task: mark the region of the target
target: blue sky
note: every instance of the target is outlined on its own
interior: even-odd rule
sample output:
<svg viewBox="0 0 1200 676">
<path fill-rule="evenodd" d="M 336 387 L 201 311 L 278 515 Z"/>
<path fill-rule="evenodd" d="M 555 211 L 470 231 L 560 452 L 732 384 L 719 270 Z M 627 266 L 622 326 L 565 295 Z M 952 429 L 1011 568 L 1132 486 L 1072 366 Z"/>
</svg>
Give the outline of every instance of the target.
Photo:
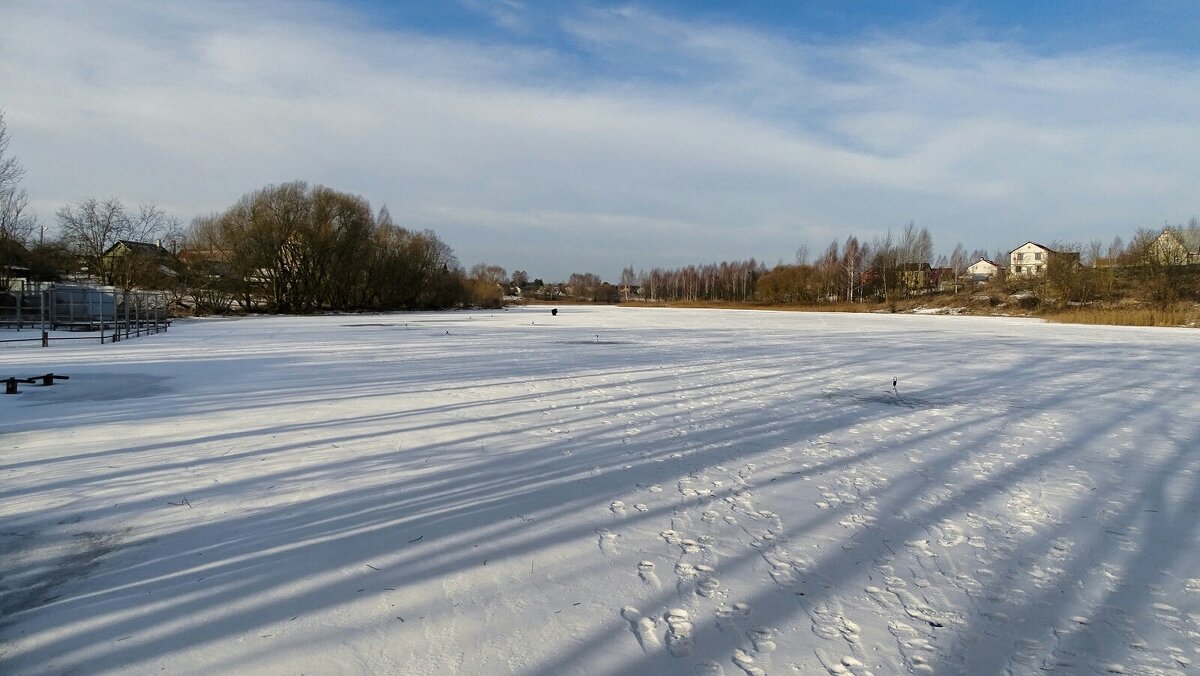
<svg viewBox="0 0 1200 676">
<path fill-rule="evenodd" d="M 1124 44 L 1138 49 L 1195 53 L 1200 4 L 1184 0 L 1165 0 L 1143 3 L 1113 0 L 1082 2 L 1009 1 L 979 2 L 894 2 L 878 0 L 723 2 L 672 0 L 642 3 L 532 2 L 391 2 L 376 0 L 357 0 L 345 4 L 380 25 L 401 29 L 407 28 L 470 39 L 534 42 L 570 50 L 571 40 L 560 29 L 559 18 L 595 7 L 639 6 L 676 19 L 741 25 L 772 34 L 807 40 L 843 41 L 861 39 L 881 33 L 918 39 L 956 40 L 983 39 L 1018 42 L 1031 49 L 1048 53 L 1106 45 Z"/>
<path fill-rule="evenodd" d="M 362 194 L 410 228 L 435 230 L 468 266 L 484 261 L 552 280 L 587 271 L 614 280 L 622 267 L 674 266 L 754 257 L 774 265 L 805 245 L 814 253 L 852 233 L 867 241 L 912 221 L 932 232 L 936 249 L 1008 250 L 1027 240 L 1088 244 L 1197 215 L 1200 145 L 1195 111 L 1200 109 L 1200 2 L 1053 2 L 524 2 L 517 0 L 422 2 L 55 2 L 0 0 L 0 22 L 10 26 L 0 47 L 0 102 L 32 203 L 48 226 L 58 206 L 92 196 L 156 203 L 183 219 L 224 209 L 251 189 L 297 179 Z"/>
</svg>

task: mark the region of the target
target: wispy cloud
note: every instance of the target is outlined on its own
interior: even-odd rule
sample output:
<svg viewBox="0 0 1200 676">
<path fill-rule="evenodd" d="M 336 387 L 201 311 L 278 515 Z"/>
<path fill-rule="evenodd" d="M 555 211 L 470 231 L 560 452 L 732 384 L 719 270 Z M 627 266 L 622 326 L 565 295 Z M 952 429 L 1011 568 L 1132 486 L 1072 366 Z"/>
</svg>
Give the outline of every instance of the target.
<svg viewBox="0 0 1200 676">
<path fill-rule="evenodd" d="M 1189 59 L 1108 47 L 1045 56 L 1006 41 L 922 42 L 881 33 L 852 40 L 805 41 L 746 26 L 683 20 L 635 6 L 579 10 L 558 18 L 559 43 L 521 39 L 532 24 L 519 3 L 469 1 L 512 32 L 512 40 L 486 41 L 372 23 L 369 16 L 325 4 L 5 3 L 0 15 L 13 39 L 0 43 L 0 107 L 6 110 L 15 152 L 29 169 L 25 185 L 44 219 L 67 201 L 95 195 L 157 202 L 184 218 L 226 207 L 250 189 L 299 178 L 361 193 L 411 227 L 434 228 L 468 264 L 484 260 L 552 278 L 584 270 L 612 276 L 621 266 L 675 265 L 738 257 L 785 258 L 802 242 L 817 247 L 851 232 L 868 237 L 913 219 L 931 229 L 940 247 L 1001 248 L 1023 239 L 1101 239 L 1196 213 L 1200 135 L 1192 124 L 1200 97 L 1200 69 Z"/>
</svg>

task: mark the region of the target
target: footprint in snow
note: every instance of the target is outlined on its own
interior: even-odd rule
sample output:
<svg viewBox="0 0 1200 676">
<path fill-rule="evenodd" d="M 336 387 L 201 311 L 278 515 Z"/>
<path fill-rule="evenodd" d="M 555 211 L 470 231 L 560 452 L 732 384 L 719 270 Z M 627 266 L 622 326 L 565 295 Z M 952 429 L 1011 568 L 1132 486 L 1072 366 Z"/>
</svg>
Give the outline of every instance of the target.
<svg viewBox="0 0 1200 676">
<path fill-rule="evenodd" d="M 643 582 L 657 590 L 661 587 L 660 582 L 655 573 L 655 564 L 650 561 L 643 560 L 637 564 L 638 575 Z"/>
<path fill-rule="evenodd" d="M 668 626 L 668 630 L 666 638 L 669 651 L 673 657 L 678 658 L 689 656 L 692 650 L 692 632 L 693 628 L 688 611 L 680 609 L 671 609 L 666 613 L 665 618 Z"/>
<path fill-rule="evenodd" d="M 731 661 L 748 676 L 766 676 L 766 671 L 758 666 L 754 658 L 743 650 L 736 649 Z"/>
<path fill-rule="evenodd" d="M 723 604 L 717 607 L 715 611 L 716 622 L 718 629 L 723 631 L 728 630 L 736 630 L 739 623 L 744 623 L 752 612 L 751 606 L 747 603 L 739 602 L 731 606 Z"/>
<path fill-rule="evenodd" d="M 747 636 L 751 642 L 755 652 L 761 655 L 775 651 L 778 645 L 774 642 L 776 635 L 775 630 L 768 627 L 756 627 L 747 632 Z"/>
<path fill-rule="evenodd" d="M 613 501 L 610 505 L 610 511 L 616 515 L 622 517 L 626 516 L 626 507 L 622 501 Z"/>
<path fill-rule="evenodd" d="M 612 555 L 617 554 L 617 535 L 606 528 L 599 528 L 595 531 L 598 536 L 598 544 L 599 548 L 603 553 Z"/>
<path fill-rule="evenodd" d="M 963 543 L 965 539 L 963 532 L 959 527 L 949 520 L 944 520 L 939 523 L 938 528 L 941 534 L 938 542 L 944 547 L 953 547 Z"/>
<path fill-rule="evenodd" d="M 660 642 L 654 632 L 655 628 L 654 622 L 649 618 L 642 616 L 639 610 L 631 606 L 626 606 L 621 609 L 621 616 L 630 623 L 632 631 L 635 635 L 643 651 L 647 652 L 660 646 Z"/>
<path fill-rule="evenodd" d="M 840 604 L 833 600 L 817 604 L 809 613 L 812 621 L 812 630 L 814 634 L 827 640 L 842 639 L 852 646 L 857 646 L 860 642 L 860 626 L 844 616 Z"/>
</svg>

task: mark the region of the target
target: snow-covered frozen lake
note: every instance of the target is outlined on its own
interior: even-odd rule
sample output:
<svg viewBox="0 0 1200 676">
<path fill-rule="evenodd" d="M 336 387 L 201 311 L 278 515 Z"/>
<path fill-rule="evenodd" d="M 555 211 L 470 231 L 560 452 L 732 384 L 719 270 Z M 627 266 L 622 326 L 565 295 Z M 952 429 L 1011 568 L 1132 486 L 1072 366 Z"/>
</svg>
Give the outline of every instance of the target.
<svg viewBox="0 0 1200 676">
<path fill-rule="evenodd" d="M 484 312 L 184 321 L 165 334 L 109 345 L 77 343 L 0 349 L 0 377 L 65 372 L 71 380 L 0 398 L 0 671 L 4 673 L 556 674 L 1073 673 L 1191 673 L 1200 658 L 1200 451 L 1200 332 L 1064 326 L 1012 319 L 567 307 Z"/>
</svg>

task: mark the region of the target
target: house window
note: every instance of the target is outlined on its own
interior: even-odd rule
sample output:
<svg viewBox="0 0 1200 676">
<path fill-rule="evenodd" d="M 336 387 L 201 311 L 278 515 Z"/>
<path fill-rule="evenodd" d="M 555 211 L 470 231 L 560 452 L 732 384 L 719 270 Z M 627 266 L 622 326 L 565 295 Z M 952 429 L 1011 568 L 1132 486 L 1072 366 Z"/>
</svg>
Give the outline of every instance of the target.
<svg viewBox="0 0 1200 676">
<path fill-rule="evenodd" d="M 1043 258 L 1043 254 L 1039 252 L 1034 254 L 1034 259 L 1037 261 L 1041 261 Z"/>
<path fill-rule="evenodd" d="M 1042 272 L 1043 268 L 1043 266 L 1039 265 L 1037 266 L 1036 267 L 1036 273 L 1040 274 Z"/>
</svg>

